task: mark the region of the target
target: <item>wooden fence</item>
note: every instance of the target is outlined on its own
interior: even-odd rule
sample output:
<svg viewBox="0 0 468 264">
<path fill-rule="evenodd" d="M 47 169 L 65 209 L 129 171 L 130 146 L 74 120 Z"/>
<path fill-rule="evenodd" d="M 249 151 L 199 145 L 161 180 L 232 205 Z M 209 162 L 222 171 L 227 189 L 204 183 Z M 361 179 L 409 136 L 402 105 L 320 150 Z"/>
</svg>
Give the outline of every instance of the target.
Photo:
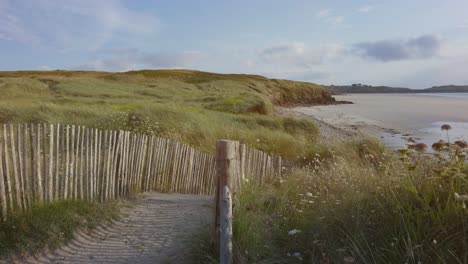
<svg viewBox="0 0 468 264">
<path fill-rule="evenodd" d="M 72 125 L 52 124 L 0 124 L 0 201 L 1 215 L 4 220 L 14 210 L 23 210 L 37 203 L 43 203 L 60 199 L 82 199 L 100 201 L 126 196 L 131 192 L 156 191 L 208 195 L 214 195 L 217 190 L 217 170 L 215 156 L 198 151 L 185 144 L 161 138 L 123 131 L 111 131 Z M 237 190 L 243 181 L 252 181 L 260 184 L 281 174 L 281 159 L 237 143 L 236 148 L 238 155 L 235 166 L 238 177 L 233 179 L 233 190 Z"/>
<path fill-rule="evenodd" d="M 242 182 L 247 181 L 252 181 L 257 184 L 262 184 L 275 178 L 281 178 L 282 166 L 282 161 L 281 157 L 272 157 L 265 153 L 248 147 L 236 141 L 224 140 L 217 141 L 216 152 L 217 182 L 216 187 L 215 198 L 214 223 L 212 233 L 212 239 L 220 249 L 220 264 L 228 264 L 232 263 L 232 240 L 233 232 L 232 228 L 233 212 L 233 203 L 235 203 L 235 195 L 242 187 Z"/>
</svg>

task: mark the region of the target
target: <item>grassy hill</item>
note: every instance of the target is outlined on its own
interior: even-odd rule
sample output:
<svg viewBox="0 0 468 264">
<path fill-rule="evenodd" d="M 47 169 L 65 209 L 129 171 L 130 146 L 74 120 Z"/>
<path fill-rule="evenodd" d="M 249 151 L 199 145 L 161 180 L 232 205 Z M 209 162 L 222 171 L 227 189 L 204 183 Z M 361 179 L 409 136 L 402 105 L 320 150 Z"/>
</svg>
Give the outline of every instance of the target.
<svg viewBox="0 0 468 264">
<path fill-rule="evenodd" d="M 56 122 L 108 129 L 125 129 L 174 139 L 188 143 L 203 150 L 212 151 L 217 139 L 226 137 L 240 140 L 261 149 L 291 157 L 296 156 L 297 151 L 287 146 L 297 147 L 300 153 L 304 153 L 308 142 L 312 142 L 319 133 L 311 122 L 279 118 L 274 113 L 273 105 L 320 104 L 329 104 L 335 102 L 330 92 L 321 86 L 309 83 L 270 79 L 255 75 L 223 74 L 184 70 L 144 70 L 119 73 L 76 71 L 30 71 L 0 72 L 0 123 L 15 122 Z"/>
<path fill-rule="evenodd" d="M 389 153 L 375 140 L 318 143 L 319 131 L 312 121 L 279 117 L 274 112 L 273 105 L 328 104 L 335 103 L 330 91 L 318 85 L 308 83 L 269 79 L 261 76 L 221 74 L 181 70 L 160 70 L 119 73 L 63 71 L 0 72 L 0 122 L 56 122 L 108 129 L 124 129 L 178 140 L 205 151 L 213 151 L 216 140 L 223 138 L 238 140 L 256 148 L 296 161 L 296 166 L 285 171 L 284 177 L 264 186 L 245 184 L 236 198 L 233 227 L 236 263 L 392 263 L 468 263 L 468 211 L 466 207 L 468 164 L 466 160 L 468 153 L 466 142 L 437 142 L 432 146 L 438 155 L 423 155 L 426 145 L 417 144 L 396 154 Z M 4 225 L 0 233 L 0 240 L 17 248 L 37 242 L 72 234 L 72 227 L 84 216 L 67 217 L 64 221 L 61 216 L 76 211 L 94 219 L 96 214 L 106 216 L 105 207 L 63 203 L 39 212 L 30 212 Z M 204 250 L 210 246 L 209 240 L 192 245 L 201 247 L 202 263 L 211 263 L 217 257 Z M 22 245 L 17 238 L 28 237 Z M 51 215 L 48 210 L 54 210 L 55 214 Z"/>
</svg>

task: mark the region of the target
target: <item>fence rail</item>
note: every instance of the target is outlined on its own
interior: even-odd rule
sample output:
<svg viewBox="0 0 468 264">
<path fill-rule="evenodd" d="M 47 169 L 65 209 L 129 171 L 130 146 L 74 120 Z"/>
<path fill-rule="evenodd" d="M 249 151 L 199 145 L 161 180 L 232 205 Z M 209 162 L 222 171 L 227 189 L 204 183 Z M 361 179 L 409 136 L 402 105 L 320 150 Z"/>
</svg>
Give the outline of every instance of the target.
<svg viewBox="0 0 468 264">
<path fill-rule="evenodd" d="M 44 203 L 61 199 L 81 199 L 100 201 L 126 196 L 131 192 L 154 191 L 184 193 L 206 195 L 214 195 L 217 189 L 217 177 L 216 158 L 209 154 L 198 151 L 185 144 L 166 139 L 123 131 L 102 130 L 74 125 L 50 124 L 2 124 L 0 128 L 0 199 L 1 215 L 4 220 L 13 211 L 26 209 L 36 203 Z M 231 186 L 239 186 L 243 180 L 249 180 L 260 184 L 281 174 L 281 158 L 274 157 L 241 144 L 236 144 L 239 157 L 236 168 L 239 176 Z"/>
</svg>

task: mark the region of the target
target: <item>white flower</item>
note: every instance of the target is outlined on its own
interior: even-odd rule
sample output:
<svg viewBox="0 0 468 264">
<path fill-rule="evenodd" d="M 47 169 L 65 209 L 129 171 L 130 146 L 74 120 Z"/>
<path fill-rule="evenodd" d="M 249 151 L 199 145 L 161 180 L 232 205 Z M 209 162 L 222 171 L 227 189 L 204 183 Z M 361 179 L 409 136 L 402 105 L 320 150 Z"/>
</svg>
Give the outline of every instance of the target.
<svg viewBox="0 0 468 264">
<path fill-rule="evenodd" d="M 294 230 L 290 230 L 288 233 L 288 235 L 295 235 L 299 233 L 301 233 L 301 231 L 297 229 L 292 229 Z"/>
<path fill-rule="evenodd" d="M 308 192 L 306 194 L 307 197 L 313 197 L 312 193 Z"/>
<path fill-rule="evenodd" d="M 459 195 L 458 193 L 454 193 L 455 199 L 455 200 L 460 201 L 468 201 L 468 195 Z"/>
<path fill-rule="evenodd" d="M 292 256 L 300 258 L 301 257 L 301 253 L 300 252 L 296 252 L 292 254 Z"/>
<path fill-rule="evenodd" d="M 437 244 L 437 240 L 434 239 L 433 242 L 433 244 Z"/>
</svg>

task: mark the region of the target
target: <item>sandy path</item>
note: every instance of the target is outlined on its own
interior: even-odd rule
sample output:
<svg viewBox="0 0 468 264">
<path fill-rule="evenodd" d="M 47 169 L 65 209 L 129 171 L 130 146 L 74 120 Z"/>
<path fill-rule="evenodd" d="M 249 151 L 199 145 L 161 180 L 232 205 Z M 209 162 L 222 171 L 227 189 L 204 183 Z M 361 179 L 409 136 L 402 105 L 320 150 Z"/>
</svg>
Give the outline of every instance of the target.
<svg viewBox="0 0 468 264">
<path fill-rule="evenodd" d="M 213 201 L 212 197 L 189 195 L 153 193 L 142 194 L 136 205 L 123 209 L 121 219 L 110 225 L 98 228 L 90 233 L 78 233 L 73 240 L 66 245 L 52 252 L 40 255 L 30 259 L 25 263 L 164 263 L 190 263 L 188 255 L 190 248 L 190 242 L 194 234 L 210 223 L 212 212 L 211 205 Z"/>
</svg>

